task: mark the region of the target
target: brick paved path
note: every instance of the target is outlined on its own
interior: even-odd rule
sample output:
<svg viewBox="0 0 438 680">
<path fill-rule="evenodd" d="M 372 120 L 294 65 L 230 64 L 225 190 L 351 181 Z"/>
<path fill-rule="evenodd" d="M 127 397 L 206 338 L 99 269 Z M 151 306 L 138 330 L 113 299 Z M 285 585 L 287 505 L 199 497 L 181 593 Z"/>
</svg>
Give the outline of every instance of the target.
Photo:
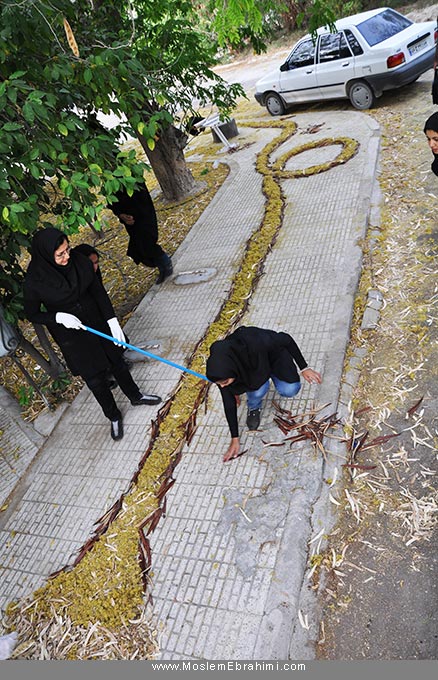
<svg viewBox="0 0 438 680">
<path fill-rule="evenodd" d="M 162 658 L 254 659 L 287 658 L 297 632 L 297 616 L 307 559 L 307 543 L 312 534 L 312 509 L 322 490 L 323 462 L 309 447 L 299 447 L 286 454 L 284 448 L 263 448 L 263 441 L 279 440 L 281 432 L 272 423 L 271 393 L 267 396 L 260 432 L 248 433 L 244 426 L 246 411 L 244 402 L 240 408 L 241 442 L 248 453 L 234 462 L 223 465 L 222 456 L 230 441 L 218 390 L 212 386 L 207 414 L 198 416 L 198 429 L 175 472 L 176 482 L 167 497 L 167 514 L 151 537 L 154 608 L 162 630 Z M 282 230 L 266 261 L 265 269 L 242 323 L 289 331 L 296 339 L 310 365 L 322 373 L 325 381 L 320 388 L 306 386 L 289 407 L 304 411 L 312 402 L 337 404 L 341 374 L 361 256 L 358 241 L 365 233 L 378 151 L 377 124 L 366 115 L 353 111 L 334 113 L 321 111 L 294 116 L 299 131 L 278 152 L 322 138 L 351 136 L 361 143 L 358 154 L 347 163 L 310 177 L 281 181 L 287 200 Z M 92 524 L 124 492 L 148 441 L 153 408 L 132 409 L 119 392 L 116 397 L 124 412 L 125 436 L 121 442 L 111 442 L 109 428 L 92 396 L 85 389 L 66 411 L 16 489 L 0 521 L 1 578 L 0 604 L 26 594 L 44 581 L 48 574 L 68 563 L 92 531 Z M 169 281 L 150 290 L 126 326 L 131 342 L 138 345 L 150 340 L 160 342 L 162 355 L 183 364 L 220 309 L 244 250 L 245 243 L 264 215 L 265 199 L 261 192 L 262 176 L 255 171 L 255 154 L 279 134 L 278 128 L 242 129 L 240 142 L 248 132 L 257 142 L 226 157 L 232 173 L 175 255 L 175 274 L 212 267 L 217 271 L 209 281 L 183 286 Z M 162 364 L 146 362 L 133 365 L 134 379 L 147 390 L 169 396 L 179 379 L 178 371 Z M 327 162 L 338 154 L 339 147 L 332 146 L 311 150 L 288 161 L 288 169 Z M 325 124 L 315 135 L 305 134 L 309 125 Z"/>
</svg>

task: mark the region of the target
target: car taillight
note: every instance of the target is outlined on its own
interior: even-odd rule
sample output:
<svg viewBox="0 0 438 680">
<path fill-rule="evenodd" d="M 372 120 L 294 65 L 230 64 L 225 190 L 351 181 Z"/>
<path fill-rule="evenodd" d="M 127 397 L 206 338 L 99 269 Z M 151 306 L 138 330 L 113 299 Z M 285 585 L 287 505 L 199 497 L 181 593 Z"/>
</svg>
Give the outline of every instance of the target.
<svg viewBox="0 0 438 680">
<path fill-rule="evenodd" d="M 389 68 L 393 68 L 405 62 L 405 57 L 403 52 L 399 52 L 387 58 L 387 67 Z"/>
</svg>

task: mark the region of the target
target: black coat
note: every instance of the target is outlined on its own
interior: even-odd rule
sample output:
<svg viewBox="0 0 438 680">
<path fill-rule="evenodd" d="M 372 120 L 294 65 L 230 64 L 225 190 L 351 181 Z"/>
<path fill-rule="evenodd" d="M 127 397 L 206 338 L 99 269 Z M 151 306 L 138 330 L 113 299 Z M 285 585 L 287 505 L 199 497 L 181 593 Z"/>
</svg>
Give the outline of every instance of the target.
<svg viewBox="0 0 438 680">
<path fill-rule="evenodd" d="M 157 243 L 158 239 L 158 226 L 156 213 L 153 202 L 148 190 L 144 187 L 135 191 L 131 197 L 124 188 L 116 193 L 117 200 L 109 205 L 110 209 L 118 216 L 125 214 L 131 215 L 134 219 L 134 224 L 130 225 L 123 222 L 125 228 L 129 236 L 127 255 L 133 259 L 136 264 L 143 263 L 149 266 L 156 266 L 159 258 L 163 255 L 163 251 Z"/>
<path fill-rule="evenodd" d="M 206 374 L 209 379 L 215 382 L 221 379 L 234 378 L 234 383 L 224 388 L 220 388 L 227 420 L 229 424 L 232 437 L 236 437 L 238 433 L 235 395 L 257 390 L 273 375 L 286 382 L 291 383 L 300 381 L 297 365 L 301 371 L 308 366 L 297 344 L 289 334 L 255 327 L 246 327 L 242 326 L 224 340 L 217 341 L 211 345 L 209 357 L 207 361 Z"/>
<path fill-rule="evenodd" d="M 112 343 L 87 331 L 70 329 L 55 321 L 56 312 L 70 313 L 79 318 L 83 324 L 107 334 L 112 335 L 106 320 L 116 317 L 110 300 L 102 284 L 94 272 L 92 264 L 88 258 L 72 249 L 68 267 L 59 267 L 50 255 L 54 243 L 61 233 L 55 229 L 49 228 L 36 233 L 32 243 L 32 258 L 27 271 L 24 286 L 24 306 L 26 317 L 32 322 L 46 325 L 52 336 L 59 346 L 71 372 L 86 379 L 110 368 L 112 364 L 117 363 L 123 350 Z"/>
</svg>

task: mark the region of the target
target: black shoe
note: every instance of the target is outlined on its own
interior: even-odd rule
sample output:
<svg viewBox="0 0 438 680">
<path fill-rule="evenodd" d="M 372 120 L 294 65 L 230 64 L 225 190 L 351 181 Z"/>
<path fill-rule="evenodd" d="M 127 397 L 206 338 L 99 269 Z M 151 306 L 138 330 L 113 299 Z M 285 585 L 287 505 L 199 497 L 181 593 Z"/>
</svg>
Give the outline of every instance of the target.
<svg viewBox="0 0 438 680">
<path fill-rule="evenodd" d="M 171 259 L 166 253 L 163 257 L 163 261 L 158 264 L 159 274 L 156 280 L 156 284 L 160 284 L 164 282 L 165 279 L 172 275 L 173 271 L 173 267 Z"/>
<path fill-rule="evenodd" d="M 257 430 L 259 426 L 261 417 L 261 409 L 254 409 L 252 410 L 248 410 L 247 419 L 246 423 L 249 430 Z"/>
<path fill-rule="evenodd" d="M 140 398 L 130 402 L 133 406 L 146 405 L 155 405 L 160 404 L 162 400 L 159 396 L 155 395 L 142 395 Z"/>
<path fill-rule="evenodd" d="M 124 434 L 123 422 L 122 417 L 115 421 L 111 421 L 111 435 L 112 439 L 116 441 L 122 439 Z"/>
</svg>

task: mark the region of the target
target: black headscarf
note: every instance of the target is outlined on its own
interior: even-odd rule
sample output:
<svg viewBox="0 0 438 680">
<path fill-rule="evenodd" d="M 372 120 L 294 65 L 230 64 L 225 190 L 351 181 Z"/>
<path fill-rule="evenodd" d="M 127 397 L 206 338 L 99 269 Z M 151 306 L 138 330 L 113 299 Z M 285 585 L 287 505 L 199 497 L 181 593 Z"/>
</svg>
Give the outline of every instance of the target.
<svg viewBox="0 0 438 680">
<path fill-rule="evenodd" d="M 264 341 L 263 330 L 253 327 L 242 327 L 225 339 L 214 342 L 210 348 L 210 354 L 206 366 L 206 376 L 213 382 L 223 379 L 234 378 L 235 382 L 232 387 L 232 392 L 244 387 L 246 391 L 251 391 L 259 388 L 269 377 L 271 370 L 268 352 Z"/>
<path fill-rule="evenodd" d="M 98 251 L 94 247 L 89 244 L 85 243 L 81 243 L 73 248 L 73 252 L 79 253 L 89 258 L 90 255 L 96 255 L 98 259 L 99 264 L 100 255 Z M 97 269 L 95 271 L 96 275 L 102 284 L 102 274 L 98 263 Z"/>
<path fill-rule="evenodd" d="M 58 264 L 55 259 L 54 254 L 64 241 L 68 242 L 67 236 L 58 229 L 50 227 L 39 231 L 35 234 L 32 241 L 31 252 L 32 257 L 26 275 L 26 287 L 36 287 L 41 298 L 47 306 L 61 300 L 70 302 L 77 300 L 82 291 L 90 285 L 93 275 L 92 263 L 81 254 L 72 252 L 68 262 L 64 265 Z"/>
<path fill-rule="evenodd" d="M 82 243 L 76 246 L 75 246 L 73 250 L 82 254 L 88 257 L 92 254 L 94 254 L 98 257 L 100 257 L 99 253 L 94 247 L 89 244 L 85 243 Z"/>
<path fill-rule="evenodd" d="M 438 112 L 434 112 L 426 121 L 424 127 L 424 132 L 426 132 L 426 130 L 431 130 L 437 132 L 438 132 Z"/>
<path fill-rule="evenodd" d="M 253 327 L 242 326 L 232 333 L 228 338 L 214 342 L 210 348 L 210 355 L 207 361 L 206 370 L 207 377 L 213 382 L 229 378 L 235 378 L 234 382 L 226 388 L 234 394 L 240 394 L 245 391 L 255 391 L 270 378 L 271 374 L 287 382 L 299 382 L 297 366 L 302 370 L 308 365 L 294 339 L 288 333 Z"/>
<path fill-rule="evenodd" d="M 428 129 L 434 132 L 438 132 L 438 112 L 433 113 L 426 121 L 424 127 L 424 134 Z M 438 155 L 432 152 L 434 157 L 433 163 L 431 164 L 431 168 L 434 174 L 438 176 Z"/>
<path fill-rule="evenodd" d="M 31 251 L 32 259 L 28 271 L 31 271 L 33 276 L 40 278 L 44 281 L 46 285 L 59 289 L 74 288 L 77 284 L 77 276 L 70 258 L 65 265 L 58 264 L 55 259 L 54 253 L 65 241 L 68 245 L 68 237 L 62 232 L 55 228 L 49 227 L 37 232 L 34 236 L 32 242 Z"/>
</svg>

